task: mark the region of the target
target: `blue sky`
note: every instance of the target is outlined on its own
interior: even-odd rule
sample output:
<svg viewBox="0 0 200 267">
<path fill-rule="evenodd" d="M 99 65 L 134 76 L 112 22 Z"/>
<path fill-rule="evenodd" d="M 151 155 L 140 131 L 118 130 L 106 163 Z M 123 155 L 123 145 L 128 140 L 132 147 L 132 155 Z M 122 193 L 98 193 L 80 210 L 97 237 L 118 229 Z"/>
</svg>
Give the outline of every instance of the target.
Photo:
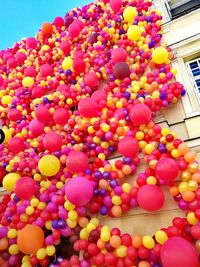
<svg viewBox="0 0 200 267">
<path fill-rule="evenodd" d="M 52 22 L 56 16 L 64 16 L 66 12 L 73 8 L 77 6 L 82 6 L 93 1 L 91 0 L 1 0 L 0 9 L 1 9 L 0 22 L 0 50 L 5 49 L 12 46 L 15 41 L 20 41 L 24 37 L 34 36 L 35 34 L 41 26 L 43 22 Z"/>
</svg>

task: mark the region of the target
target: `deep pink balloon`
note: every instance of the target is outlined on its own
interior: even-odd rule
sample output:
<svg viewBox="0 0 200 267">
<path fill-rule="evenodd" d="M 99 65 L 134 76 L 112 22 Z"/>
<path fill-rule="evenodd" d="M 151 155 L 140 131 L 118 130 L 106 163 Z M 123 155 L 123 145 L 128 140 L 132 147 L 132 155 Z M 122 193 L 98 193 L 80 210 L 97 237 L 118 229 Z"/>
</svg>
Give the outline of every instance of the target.
<svg viewBox="0 0 200 267">
<path fill-rule="evenodd" d="M 117 48 L 113 50 L 112 51 L 111 55 L 113 63 L 121 62 L 125 62 L 127 58 L 127 53 L 125 49 L 121 48 Z"/>
<path fill-rule="evenodd" d="M 83 172 L 89 167 L 88 158 L 83 152 L 79 151 L 71 151 L 68 156 L 67 161 L 67 166 L 70 172 L 74 172 L 78 173 L 79 172 Z"/>
<path fill-rule="evenodd" d="M 73 204 L 77 206 L 84 206 L 89 203 L 92 198 L 93 194 L 93 187 L 92 182 L 85 178 L 81 177 L 75 177 L 77 178 L 72 178 L 66 185 L 65 193 L 68 200 Z"/>
<path fill-rule="evenodd" d="M 122 0 L 110 0 L 110 6 L 114 12 L 118 12 L 122 6 Z"/>
<path fill-rule="evenodd" d="M 69 25 L 68 30 L 70 37 L 75 38 L 76 36 L 77 38 L 80 33 L 81 29 L 78 23 L 77 24 L 75 20 L 74 22 L 71 22 L 73 23 Z"/>
<path fill-rule="evenodd" d="M 13 137 L 9 140 L 8 144 L 8 148 L 12 153 L 17 154 L 22 151 L 24 151 L 25 147 L 25 143 L 24 143 L 23 139 L 22 139 L 18 137 Z"/>
<path fill-rule="evenodd" d="M 162 266 L 165 267 L 197 267 L 199 266 L 198 261 L 198 257 L 196 251 L 194 247 L 191 243 L 184 239 L 180 237 L 171 237 L 164 243 L 161 249 L 161 256 Z"/>
<path fill-rule="evenodd" d="M 67 97 L 68 95 L 69 97 L 70 87 L 68 85 L 64 84 L 60 85 L 59 85 L 56 90 L 57 91 L 61 92 L 63 95 Z"/>
<path fill-rule="evenodd" d="M 73 65 L 73 69 L 74 69 L 76 73 L 81 73 L 85 71 L 86 65 L 83 59 L 78 57 L 77 56 L 74 60 Z"/>
<path fill-rule="evenodd" d="M 63 52 L 64 52 L 65 56 L 69 55 L 71 50 L 71 47 L 69 42 L 67 41 L 63 41 L 60 43 L 60 47 Z"/>
<path fill-rule="evenodd" d="M 50 118 L 50 113 L 48 108 L 44 106 L 39 106 L 35 111 L 36 118 L 42 122 L 46 124 L 49 122 Z"/>
<path fill-rule="evenodd" d="M 107 93 L 105 91 L 101 90 L 98 90 L 94 91 L 91 97 L 91 98 L 97 102 L 98 103 L 103 100 L 106 100 L 107 98 Z"/>
<path fill-rule="evenodd" d="M 129 76 L 131 73 L 129 66 L 126 62 L 118 62 L 114 65 L 113 69 L 113 73 L 116 78 L 121 80 L 127 77 L 129 77 Z"/>
<path fill-rule="evenodd" d="M 58 16 L 58 17 L 55 18 L 53 23 L 56 27 L 60 27 L 64 26 L 64 19 L 63 18 Z"/>
<path fill-rule="evenodd" d="M 67 110 L 64 108 L 61 108 L 57 109 L 54 113 L 53 118 L 56 124 L 61 125 L 65 125 L 67 122 L 69 118 L 69 114 L 68 110 Z"/>
<path fill-rule="evenodd" d="M 45 136 L 43 140 L 43 144 L 45 149 L 51 152 L 53 152 L 60 149 L 62 145 L 62 140 L 61 136 L 53 131 L 49 132 L 45 135 Z"/>
<path fill-rule="evenodd" d="M 78 106 L 78 110 L 80 114 L 81 115 L 85 117 L 91 118 L 92 117 L 96 117 L 98 114 L 98 105 L 96 101 L 88 97 L 88 98 L 83 99 L 79 102 Z"/>
<path fill-rule="evenodd" d="M 169 180 L 173 180 L 178 177 L 179 170 L 178 163 L 177 165 L 176 161 L 170 158 L 163 158 L 158 161 L 155 169 L 156 175 L 159 179 Z"/>
<path fill-rule="evenodd" d="M 10 109 L 8 113 L 8 117 L 10 121 L 16 121 L 21 119 L 22 118 L 22 114 L 21 113 L 18 109 L 14 108 L 15 109 Z"/>
<path fill-rule="evenodd" d="M 85 76 L 84 80 L 86 85 L 92 88 L 95 88 L 99 86 L 99 79 L 95 72 L 91 72 L 93 71 L 90 72 L 85 75 Z"/>
<path fill-rule="evenodd" d="M 27 57 L 23 52 L 17 52 L 15 56 L 16 60 L 21 64 L 23 64 Z"/>
<path fill-rule="evenodd" d="M 134 125 L 134 126 L 138 126 L 142 124 L 147 124 L 151 119 L 151 111 L 148 106 L 147 106 L 144 104 L 135 104 L 131 109 L 129 114 L 130 118 Z"/>
<path fill-rule="evenodd" d="M 138 142 L 135 138 L 128 136 L 127 136 L 123 138 L 119 141 L 118 145 L 118 149 L 119 153 L 121 153 L 123 156 L 128 157 L 134 158 L 138 155 L 139 151 L 139 147 Z"/>
<path fill-rule="evenodd" d="M 32 94 L 33 98 L 41 98 L 39 97 L 44 96 L 45 92 L 45 89 L 46 88 L 37 86 L 32 89 Z"/>
<path fill-rule="evenodd" d="M 160 209 L 163 205 L 165 200 L 163 191 L 157 186 L 155 185 L 146 184 L 139 189 L 137 195 L 137 201 L 140 207 L 148 211 L 155 211 Z"/>
<path fill-rule="evenodd" d="M 52 76 L 54 73 L 52 66 L 49 64 L 44 64 L 40 66 L 40 73 L 42 77 Z"/>
<path fill-rule="evenodd" d="M 37 185 L 35 181 L 30 177 L 22 177 L 16 182 L 15 186 L 14 191 L 17 196 L 18 197 L 22 199 L 28 200 L 36 193 L 37 189 Z"/>
<path fill-rule="evenodd" d="M 33 136 L 37 136 L 41 135 L 44 131 L 45 124 L 40 121 L 37 119 L 33 119 L 29 124 L 29 130 L 32 132 Z"/>
<path fill-rule="evenodd" d="M 27 67 L 26 69 L 25 67 L 24 74 L 26 76 L 31 77 L 35 77 L 37 75 L 36 71 L 34 67 Z"/>
<path fill-rule="evenodd" d="M 35 49 L 37 45 L 37 43 L 36 39 L 32 37 L 28 37 L 26 40 L 26 46 L 29 48 Z"/>
</svg>

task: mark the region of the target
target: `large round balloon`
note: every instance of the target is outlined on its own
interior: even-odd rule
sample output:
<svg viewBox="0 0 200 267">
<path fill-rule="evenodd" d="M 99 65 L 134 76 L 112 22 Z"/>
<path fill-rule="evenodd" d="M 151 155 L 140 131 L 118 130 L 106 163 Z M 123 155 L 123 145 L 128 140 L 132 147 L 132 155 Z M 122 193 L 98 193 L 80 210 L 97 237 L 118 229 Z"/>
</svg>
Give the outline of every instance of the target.
<svg viewBox="0 0 200 267">
<path fill-rule="evenodd" d="M 197 254 L 193 245 L 186 240 L 180 237 L 171 237 L 164 243 L 161 249 L 161 259 L 163 267 L 179 267 L 177 266 L 186 267 L 197 267 L 199 266 L 198 262 L 198 258 Z"/>
<path fill-rule="evenodd" d="M 87 97 L 89 98 L 85 98 L 80 101 L 78 105 L 78 110 L 80 114 L 81 115 L 85 117 L 92 118 L 92 117 L 96 117 L 98 114 L 98 105 L 96 101 L 91 98 Z"/>
<path fill-rule="evenodd" d="M 90 72 L 86 74 L 84 80 L 86 85 L 92 88 L 94 88 L 98 87 L 99 83 L 99 79 L 95 72 Z"/>
<path fill-rule="evenodd" d="M 6 175 L 3 179 L 3 184 L 2 182 L 3 188 L 4 188 L 9 191 L 14 191 L 14 187 L 17 181 L 18 180 L 20 179 L 20 175 L 16 173 L 10 173 Z"/>
<path fill-rule="evenodd" d="M 56 156 L 52 155 L 46 155 L 42 157 L 39 162 L 38 165 L 39 170 L 41 173 L 42 174 L 46 176 L 53 176 L 59 172 L 60 168 L 60 162 L 58 158 Z"/>
<path fill-rule="evenodd" d="M 156 185 L 146 184 L 139 189 L 137 195 L 137 201 L 140 207 L 147 211 L 156 211 L 160 209 L 163 206 L 164 202 L 164 194 L 162 190 L 157 186 Z"/>
<path fill-rule="evenodd" d="M 61 136 L 53 131 L 49 132 L 45 135 L 45 136 L 43 140 L 43 144 L 46 150 L 50 150 L 48 151 L 53 152 L 60 149 L 62 145 L 62 140 Z"/>
<path fill-rule="evenodd" d="M 73 204 L 77 206 L 83 206 L 89 203 L 93 195 L 93 187 L 92 182 L 87 179 L 83 177 L 75 177 L 77 178 L 73 178 L 67 183 L 65 193 L 68 200 Z"/>
<path fill-rule="evenodd" d="M 152 54 L 152 59 L 155 63 L 160 64 L 166 63 L 166 62 L 168 59 L 168 52 L 166 48 L 162 47 L 157 47 L 159 48 L 155 48 Z"/>
<path fill-rule="evenodd" d="M 19 230 L 17 237 L 17 244 L 20 251 L 25 254 L 36 254 L 37 251 L 43 246 L 44 242 L 44 234 L 43 230 L 39 227 L 35 225 L 32 225 L 28 224 L 21 230 Z"/>
<path fill-rule="evenodd" d="M 68 156 L 67 161 L 67 166 L 69 170 L 69 171 L 78 173 L 79 172 L 83 172 L 89 167 L 88 158 L 83 152 L 79 151 L 71 151 Z"/>
<path fill-rule="evenodd" d="M 110 0 L 110 6 L 115 13 L 119 11 L 122 5 L 122 0 Z"/>
<path fill-rule="evenodd" d="M 18 180 L 17 181 L 14 188 L 14 193 L 15 191 L 16 196 L 22 199 L 27 200 L 31 199 L 34 194 L 36 193 L 37 189 L 37 185 L 35 181 L 30 177 L 25 177 L 27 176 L 23 177 L 22 177 Z"/>
<path fill-rule="evenodd" d="M 69 114 L 68 110 L 67 110 L 63 108 L 61 108 L 57 109 L 54 113 L 53 118 L 56 124 L 61 125 L 65 125 L 67 122 L 69 118 Z"/>
<path fill-rule="evenodd" d="M 111 56 L 113 64 L 114 63 L 121 62 L 125 62 L 127 58 L 127 53 L 125 49 L 121 48 L 117 48 L 113 50 L 112 51 Z"/>
<path fill-rule="evenodd" d="M 107 96 L 107 93 L 105 91 L 101 90 L 96 90 L 96 92 L 95 90 L 91 96 L 91 98 L 97 102 L 98 103 L 103 100 L 106 100 Z"/>
<path fill-rule="evenodd" d="M 44 122 L 42 123 L 47 124 L 49 121 L 50 117 L 50 113 L 48 108 L 44 106 L 39 106 L 35 111 L 35 115 L 39 121 Z"/>
<path fill-rule="evenodd" d="M 13 137 L 9 140 L 8 144 L 8 148 L 12 153 L 17 154 L 20 152 L 25 150 L 25 145 L 23 139 L 19 137 Z"/>
<path fill-rule="evenodd" d="M 29 124 L 29 128 L 33 136 L 37 137 L 37 136 L 41 135 L 44 131 L 45 124 L 37 119 L 33 119 Z"/>
<path fill-rule="evenodd" d="M 128 136 L 123 138 L 119 141 L 118 146 L 118 150 L 123 156 L 128 157 L 134 158 L 138 155 L 139 151 L 139 147 L 138 142 L 135 138 Z"/>
<path fill-rule="evenodd" d="M 142 32 L 142 28 L 136 25 L 131 25 L 128 29 L 127 33 L 128 37 L 131 41 L 138 41 L 141 37 Z"/>
<path fill-rule="evenodd" d="M 129 77 L 129 76 L 131 73 L 131 71 L 128 64 L 125 62 L 118 62 L 114 65 L 113 69 L 113 73 L 116 78 L 121 80 L 127 77 Z"/>
<path fill-rule="evenodd" d="M 178 177 L 179 170 L 178 163 L 177 165 L 176 161 L 170 158 L 162 158 L 157 162 L 155 170 L 156 174 L 156 176 L 160 179 L 169 180 L 173 180 Z"/>
<path fill-rule="evenodd" d="M 151 111 L 148 106 L 147 106 L 144 104 L 135 104 L 130 110 L 129 115 L 131 120 L 135 126 L 139 126 L 139 125 L 148 123 L 150 121 L 151 117 Z"/>
</svg>

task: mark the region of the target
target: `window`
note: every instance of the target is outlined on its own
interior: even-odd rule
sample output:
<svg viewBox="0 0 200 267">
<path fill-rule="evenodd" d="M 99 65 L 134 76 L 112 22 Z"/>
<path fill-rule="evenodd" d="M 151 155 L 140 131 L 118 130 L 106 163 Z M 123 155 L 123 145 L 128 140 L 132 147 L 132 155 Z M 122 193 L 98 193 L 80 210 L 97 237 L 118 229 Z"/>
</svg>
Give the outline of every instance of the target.
<svg viewBox="0 0 200 267">
<path fill-rule="evenodd" d="M 198 0 L 178 0 L 180 1 L 174 0 L 170 0 L 168 1 L 170 6 L 171 10 L 172 19 L 174 19 L 184 15 L 188 13 L 197 9 L 198 8 L 200 8 L 200 1 Z"/>
<path fill-rule="evenodd" d="M 197 58 L 197 59 L 190 61 L 186 64 L 187 67 L 189 72 L 190 78 L 194 86 L 196 95 L 197 97 L 197 99 L 200 105 L 200 58 Z"/>
</svg>

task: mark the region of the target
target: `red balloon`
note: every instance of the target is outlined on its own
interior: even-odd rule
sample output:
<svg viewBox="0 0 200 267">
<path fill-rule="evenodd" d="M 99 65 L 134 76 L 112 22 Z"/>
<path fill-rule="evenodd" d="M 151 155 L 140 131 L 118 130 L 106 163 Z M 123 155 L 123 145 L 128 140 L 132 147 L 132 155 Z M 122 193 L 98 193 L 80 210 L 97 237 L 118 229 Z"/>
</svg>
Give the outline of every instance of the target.
<svg viewBox="0 0 200 267">
<path fill-rule="evenodd" d="M 32 196 L 36 193 L 37 189 L 37 185 L 35 181 L 30 177 L 25 177 L 27 176 L 23 177 L 22 177 L 18 180 L 17 181 L 14 188 L 14 191 L 17 196 L 18 197 L 22 199 L 28 200 L 32 198 Z"/>
<path fill-rule="evenodd" d="M 137 195 L 137 201 L 140 207 L 148 211 L 156 211 L 160 209 L 163 206 L 165 198 L 164 195 L 163 191 L 157 186 L 156 185 L 146 184 L 139 189 Z"/>
<path fill-rule="evenodd" d="M 64 108 L 61 108 L 57 109 L 54 113 L 53 118 L 56 124 L 61 125 L 65 125 L 67 122 L 69 118 L 69 112 Z"/>
<path fill-rule="evenodd" d="M 33 136 L 37 136 L 41 135 L 44 131 L 45 124 L 40 121 L 37 119 L 33 119 L 29 124 L 29 130 L 32 132 Z"/>
<path fill-rule="evenodd" d="M 48 123 L 50 118 L 50 114 L 49 109 L 44 106 L 39 106 L 35 111 L 36 118 L 42 122 L 46 124 Z"/>
<path fill-rule="evenodd" d="M 85 69 L 86 65 L 83 59 L 78 57 L 77 56 L 74 60 L 73 65 L 73 69 L 74 69 L 76 73 L 81 73 L 85 71 Z"/>
<path fill-rule="evenodd" d="M 75 20 L 74 22 L 73 22 L 69 25 L 68 30 L 70 37 L 75 38 L 76 36 L 77 38 L 80 33 L 81 29 L 78 23 L 77 24 Z"/>
<path fill-rule="evenodd" d="M 151 111 L 148 106 L 147 106 L 144 104 L 135 104 L 131 109 L 129 115 L 131 120 L 135 126 L 139 126 L 139 125 L 148 123 L 151 119 Z"/>
<path fill-rule="evenodd" d="M 58 17 L 55 18 L 53 23 L 56 27 L 60 27 L 64 26 L 64 19 L 63 18 L 58 16 Z"/>
<path fill-rule="evenodd" d="M 88 98 L 83 99 L 79 102 L 78 106 L 78 110 L 80 114 L 81 115 L 85 117 L 91 118 L 92 117 L 96 117 L 98 114 L 98 105 L 96 101 L 88 97 Z"/>
<path fill-rule="evenodd" d="M 118 12 L 122 6 L 122 0 L 110 0 L 110 6 L 114 12 Z"/>
<path fill-rule="evenodd" d="M 40 66 L 40 73 L 42 77 L 52 76 L 54 73 L 54 71 L 51 65 L 49 64 L 44 64 Z"/>
<path fill-rule="evenodd" d="M 37 75 L 36 71 L 34 67 L 27 67 L 26 69 L 25 67 L 24 74 L 26 76 L 31 77 L 35 77 Z"/>
<path fill-rule="evenodd" d="M 22 116 L 21 112 L 17 109 L 13 108 L 15 109 L 10 109 L 8 113 L 8 117 L 10 121 L 14 121 L 21 120 Z"/>
<path fill-rule="evenodd" d="M 156 175 L 159 179 L 169 180 L 173 180 L 178 177 L 179 170 L 178 163 L 177 165 L 176 161 L 170 158 L 163 158 L 158 161 L 155 169 Z"/>
<path fill-rule="evenodd" d="M 90 72 L 85 75 L 85 76 L 84 80 L 86 85 L 92 88 L 95 88 L 99 86 L 99 79 L 95 72 L 91 72 L 93 71 Z"/>
<path fill-rule="evenodd" d="M 199 266 L 198 261 L 198 257 L 195 249 L 193 245 L 186 240 L 180 237 L 171 237 L 164 243 L 161 249 L 161 259 L 163 267 L 179 267 L 177 266 L 186 267 L 197 267 Z"/>
<path fill-rule="evenodd" d="M 23 140 L 21 138 L 17 137 L 13 137 L 9 140 L 8 144 L 8 148 L 12 153 L 17 154 L 20 152 L 25 150 L 25 144 Z"/>
<path fill-rule="evenodd" d="M 15 57 L 18 62 L 18 63 L 23 64 L 27 57 L 23 52 L 17 52 L 15 56 Z"/>
<path fill-rule="evenodd" d="M 118 149 L 119 153 L 120 153 L 124 156 L 127 157 L 134 158 L 138 155 L 139 151 L 139 147 L 138 142 L 135 138 L 128 136 L 127 136 L 123 138 L 119 141 L 118 145 Z"/>
<path fill-rule="evenodd" d="M 113 69 L 113 73 L 116 78 L 121 80 L 127 77 L 129 77 L 129 76 L 131 73 L 129 66 L 126 62 L 118 62 L 114 65 Z"/>
<path fill-rule="evenodd" d="M 121 48 L 117 48 L 111 51 L 113 52 L 111 54 L 112 60 L 113 63 L 121 62 L 125 62 L 127 58 L 127 53 L 125 49 Z"/>
<path fill-rule="evenodd" d="M 97 102 L 98 103 L 103 100 L 106 100 L 107 98 L 107 93 L 105 91 L 101 90 L 98 90 L 94 91 L 91 97 L 91 98 Z"/>
<path fill-rule="evenodd" d="M 45 149 L 51 151 L 49 152 L 53 152 L 60 149 L 62 145 L 62 139 L 60 135 L 52 131 L 50 132 L 48 132 L 45 136 L 43 140 L 43 144 Z"/>
<path fill-rule="evenodd" d="M 89 167 L 88 158 L 83 152 L 79 151 L 71 151 L 68 156 L 67 161 L 67 166 L 70 172 L 74 172 L 78 173 L 79 172 L 83 172 Z"/>
<path fill-rule="evenodd" d="M 41 98 L 39 97 L 44 96 L 45 92 L 45 89 L 46 88 L 37 86 L 32 89 L 32 94 L 33 98 Z"/>
<path fill-rule="evenodd" d="M 62 41 L 60 44 L 60 49 L 64 52 L 65 56 L 68 56 L 70 54 L 71 48 L 70 43 L 67 41 Z"/>
</svg>

